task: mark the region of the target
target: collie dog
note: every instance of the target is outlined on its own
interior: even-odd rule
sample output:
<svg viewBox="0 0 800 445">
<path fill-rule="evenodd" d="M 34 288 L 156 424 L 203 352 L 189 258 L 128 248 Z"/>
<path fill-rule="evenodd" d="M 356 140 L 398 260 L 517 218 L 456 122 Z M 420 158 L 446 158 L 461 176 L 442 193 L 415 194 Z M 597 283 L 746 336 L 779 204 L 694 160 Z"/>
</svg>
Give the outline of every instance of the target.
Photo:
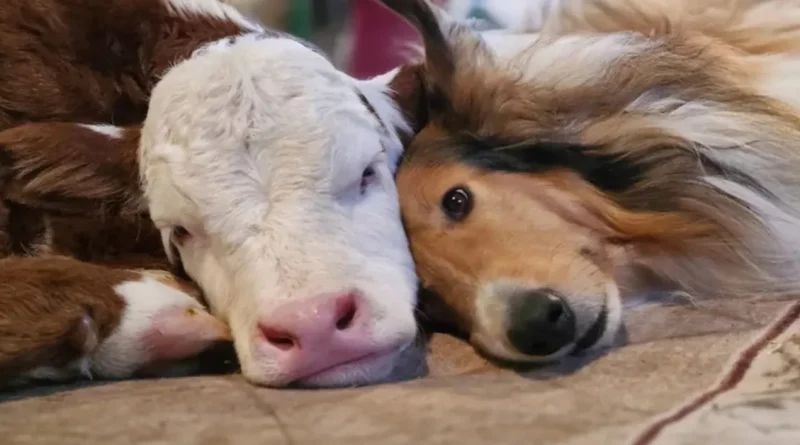
<svg viewBox="0 0 800 445">
<path fill-rule="evenodd" d="M 425 56 L 415 70 L 418 81 L 400 96 L 417 128 L 397 176 L 405 225 L 424 289 L 424 305 L 430 316 L 460 329 L 478 349 L 496 358 L 518 362 L 550 361 L 575 352 L 611 344 L 620 325 L 625 300 L 663 292 L 687 294 L 694 298 L 792 298 L 800 292 L 800 3 L 791 1 L 677 0 L 566 0 L 542 3 L 544 21 L 528 32 L 480 32 L 453 20 L 426 0 L 384 0 L 384 4 L 414 24 L 423 36 Z"/>
</svg>

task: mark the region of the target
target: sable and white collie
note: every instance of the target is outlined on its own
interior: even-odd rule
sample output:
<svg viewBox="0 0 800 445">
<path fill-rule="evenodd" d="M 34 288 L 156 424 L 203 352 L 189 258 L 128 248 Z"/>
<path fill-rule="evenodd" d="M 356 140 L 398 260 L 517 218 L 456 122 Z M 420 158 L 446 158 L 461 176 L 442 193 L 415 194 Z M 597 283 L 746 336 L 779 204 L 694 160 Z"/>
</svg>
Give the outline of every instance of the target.
<svg viewBox="0 0 800 445">
<path fill-rule="evenodd" d="M 800 3 L 792 1 L 678 0 L 564 0 L 542 4 L 545 19 L 534 33 L 503 32 L 477 33 L 424 0 L 384 0 L 385 4 L 413 23 L 424 37 L 425 57 L 417 72 L 421 89 L 405 92 L 404 103 L 418 128 L 397 177 L 405 223 L 421 280 L 427 292 L 424 302 L 430 316 L 459 328 L 479 350 L 497 358 L 520 362 L 545 361 L 612 342 L 619 327 L 625 300 L 657 292 L 687 293 L 696 298 L 731 298 L 744 297 L 795 298 L 800 292 Z"/>
</svg>

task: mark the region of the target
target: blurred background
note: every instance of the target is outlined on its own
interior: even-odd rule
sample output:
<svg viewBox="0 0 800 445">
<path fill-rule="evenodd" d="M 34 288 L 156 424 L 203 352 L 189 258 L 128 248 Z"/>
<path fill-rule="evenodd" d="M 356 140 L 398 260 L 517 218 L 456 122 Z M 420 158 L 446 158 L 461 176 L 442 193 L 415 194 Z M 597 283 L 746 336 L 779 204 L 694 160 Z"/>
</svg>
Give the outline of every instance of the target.
<svg viewBox="0 0 800 445">
<path fill-rule="evenodd" d="M 285 31 L 314 42 L 327 53 L 338 68 L 358 78 L 365 78 L 384 73 L 401 64 L 409 58 L 408 45 L 419 41 L 416 32 L 406 23 L 374 0 L 222 0 L 242 10 L 244 14 L 254 17 L 269 27 Z M 432 0 L 455 17 L 461 19 L 470 18 L 482 20 L 486 27 L 519 27 L 525 19 L 531 16 L 525 12 L 527 7 L 546 0 Z"/>
</svg>

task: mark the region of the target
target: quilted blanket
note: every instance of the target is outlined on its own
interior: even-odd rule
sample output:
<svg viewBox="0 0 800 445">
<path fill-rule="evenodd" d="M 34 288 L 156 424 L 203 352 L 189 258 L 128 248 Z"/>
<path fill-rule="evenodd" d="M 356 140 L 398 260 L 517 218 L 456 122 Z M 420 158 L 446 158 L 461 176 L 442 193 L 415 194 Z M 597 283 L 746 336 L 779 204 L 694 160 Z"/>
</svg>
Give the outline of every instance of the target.
<svg viewBox="0 0 800 445">
<path fill-rule="evenodd" d="M 420 376 L 398 383 L 367 387 L 326 390 L 278 390 L 254 387 L 235 374 L 93 384 L 89 386 L 53 387 L 0 395 L 0 436 L 4 445 L 75 444 L 256 444 L 413 444 L 708 445 L 800 445 L 800 301 L 766 301 L 756 299 L 688 304 L 631 306 L 620 346 L 595 357 L 576 357 L 558 365 L 522 370 L 497 367 L 482 358 L 460 340 L 444 335 L 432 336 L 424 361 L 409 360 L 407 373 Z"/>
</svg>

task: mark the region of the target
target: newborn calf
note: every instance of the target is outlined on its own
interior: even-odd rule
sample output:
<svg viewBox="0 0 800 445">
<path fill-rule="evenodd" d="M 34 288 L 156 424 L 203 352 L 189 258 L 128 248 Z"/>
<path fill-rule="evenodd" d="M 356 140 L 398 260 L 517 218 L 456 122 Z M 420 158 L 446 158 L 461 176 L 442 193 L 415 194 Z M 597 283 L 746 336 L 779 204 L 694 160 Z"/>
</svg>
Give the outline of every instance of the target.
<svg viewBox="0 0 800 445">
<path fill-rule="evenodd" d="M 218 342 L 230 340 L 230 332 L 226 325 L 209 314 L 194 296 L 191 288 L 178 282 L 170 275 L 157 272 L 114 269 L 98 266 L 59 256 L 0 259 L 0 386 L 17 385 L 33 380 L 66 381 L 82 376 L 109 379 L 127 378 L 136 374 L 168 370 L 168 365 L 196 355 Z"/>
<path fill-rule="evenodd" d="M 212 313 L 231 326 L 244 378 L 259 385 L 347 386 L 388 381 L 418 332 L 414 317 L 417 281 L 401 218 L 394 174 L 408 127 L 392 96 L 393 74 L 362 81 L 339 71 L 325 56 L 305 42 L 263 28 L 217 0 L 3 0 L 0 13 L 0 131 L 27 123 L 50 124 L 67 121 L 88 124 L 49 133 L 67 135 L 54 144 L 28 128 L 0 143 L 0 183 L 8 220 L 5 250 L 17 255 L 66 254 L 97 265 L 113 259 L 116 265 L 154 255 L 187 274 L 201 289 Z M 149 249 L 129 245 L 138 221 L 146 230 Z M 23 162 L 38 153 L 47 169 Z M 138 144 L 128 130 L 141 126 Z M 85 221 L 73 231 L 73 219 Z"/>
</svg>

